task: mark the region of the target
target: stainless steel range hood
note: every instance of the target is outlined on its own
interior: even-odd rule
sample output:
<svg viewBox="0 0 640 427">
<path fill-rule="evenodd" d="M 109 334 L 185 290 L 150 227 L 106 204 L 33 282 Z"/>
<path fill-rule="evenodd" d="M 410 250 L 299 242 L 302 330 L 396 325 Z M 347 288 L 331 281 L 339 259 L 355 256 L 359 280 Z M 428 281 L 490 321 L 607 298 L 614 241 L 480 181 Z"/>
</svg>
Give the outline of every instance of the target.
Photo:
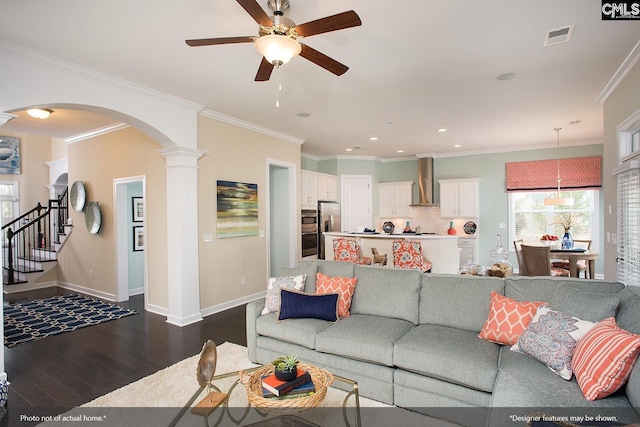
<svg viewBox="0 0 640 427">
<path fill-rule="evenodd" d="M 423 158 L 418 158 L 418 202 L 411 205 L 412 206 L 438 206 L 434 201 L 434 180 L 433 157 L 425 157 Z"/>
</svg>

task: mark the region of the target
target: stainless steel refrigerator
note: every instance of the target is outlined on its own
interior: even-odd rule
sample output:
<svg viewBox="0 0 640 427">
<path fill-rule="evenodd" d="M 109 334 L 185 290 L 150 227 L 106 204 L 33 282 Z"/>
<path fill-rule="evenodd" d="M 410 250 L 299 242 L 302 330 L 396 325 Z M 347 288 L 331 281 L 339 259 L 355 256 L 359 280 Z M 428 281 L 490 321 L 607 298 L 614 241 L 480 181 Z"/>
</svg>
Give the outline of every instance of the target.
<svg viewBox="0 0 640 427">
<path fill-rule="evenodd" d="M 340 204 L 336 202 L 320 201 L 318 203 L 318 259 L 326 259 L 325 254 L 325 240 L 323 232 L 341 232 L 341 211 Z"/>
</svg>

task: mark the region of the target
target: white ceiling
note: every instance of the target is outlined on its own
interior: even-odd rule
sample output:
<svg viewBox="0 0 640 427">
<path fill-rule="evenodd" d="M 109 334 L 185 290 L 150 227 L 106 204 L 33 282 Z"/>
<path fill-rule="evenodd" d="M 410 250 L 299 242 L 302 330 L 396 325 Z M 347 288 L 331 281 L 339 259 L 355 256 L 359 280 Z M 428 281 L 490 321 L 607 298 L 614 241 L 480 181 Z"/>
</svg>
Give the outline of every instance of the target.
<svg viewBox="0 0 640 427">
<path fill-rule="evenodd" d="M 272 75 L 270 82 L 253 82 L 261 58 L 250 43 L 191 48 L 184 43 L 185 39 L 257 35 L 258 25 L 235 0 L 117 0 L 98 2 L 82 0 L 1 0 L 0 5 L 0 39 L 206 106 L 212 110 L 306 140 L 301 152 L 314 156 L 354 155 L 392 158 L 418 154 L 446 155 L 453 153 L 553 146 L 556 140 L 555 127 L 562 127 L 561 144 L 600 143 L 603 136 L 602 106 L 596 99 L 640 39 L 640 25 L 635 21 L 601 21 L 600 0 L 412 0 L 401 2 L 354 0 L 294 0 L 285 15 L 299 24 L 353 8 L 364 23 L 359 27 L 309 37 L 304 43 L 351 67 L 341 78 L 298 56 Z M 20 116 L 3 127 L 65 138 L 112 122 L 85 112 L 77 121 L 70 111 L 56 111 L 47 122 Z M 575 23 L 571 42 L 545 48 L 542 43 L 546 31 Z M 275 108 L 277 80 L 283 84 L 279 108 Z M 517 78 L 500 82 L 496 77 L 511 71 Z M 267 0 L 258 1 L 267 12 Z M 309 113 L 310 117 L 300 118 L 297 113 Z M 448 128 L 447 133 L 437 133 L 438 128 Z M 344 149 L 360 147 L 350 153 Z"/>
</svg>

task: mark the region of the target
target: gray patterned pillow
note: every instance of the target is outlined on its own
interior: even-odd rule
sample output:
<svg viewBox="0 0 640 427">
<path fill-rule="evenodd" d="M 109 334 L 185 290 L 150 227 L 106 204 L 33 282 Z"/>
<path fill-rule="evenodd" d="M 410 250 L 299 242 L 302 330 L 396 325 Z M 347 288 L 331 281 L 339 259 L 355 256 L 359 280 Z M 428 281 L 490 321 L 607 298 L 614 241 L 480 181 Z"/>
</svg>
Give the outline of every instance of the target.
<svg viewBox="0 0 640 427">
<path fill-rule="evenodd" d="M 280 288 L 294 289 L 300 291 L 304 289 L 306 278 L 305 273 L 300 275 L 271 278 L 269 280 L 266 295 L 265 305 L 260 315 L 265 315 L 270 313 L 274 313 L 278 311 L 280 307 Z"/>
<path fill-rule="evenodd" d="M 571 362 L 574 350 L 578 340 L 596 324 L 551 309 L 547 306 L 541 306 L 530 323 L 511 350 L 523 353 L 543 363 L 555 373 L 568 381 L 572 376 Z"/>
</svg>

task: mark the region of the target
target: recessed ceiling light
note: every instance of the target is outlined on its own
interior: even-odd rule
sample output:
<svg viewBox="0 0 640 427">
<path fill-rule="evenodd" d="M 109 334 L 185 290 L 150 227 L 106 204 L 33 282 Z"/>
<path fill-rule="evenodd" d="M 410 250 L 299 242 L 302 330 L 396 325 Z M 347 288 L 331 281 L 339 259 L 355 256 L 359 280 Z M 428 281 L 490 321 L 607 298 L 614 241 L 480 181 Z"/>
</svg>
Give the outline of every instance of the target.
<svg viewBox="0 0 640 427">
<path fill-rule="evenodd" d="M 398 153 L 404 153 L 404 150 L 397 150 Z"/>
<path fill-rule="evenodd" d="M 394 122 L 390 121 L 386 121 L 384 124 L 388 126 L 394 125 Z"/>
<path fill-rule="evenodd" d="M 438 131 L 436 132 L 443 133 L 447 131 L 447 129 L 445 128 L 440 128 L 436 130 Z"/>
<path fill-rule="evenodd" d="M 349 152 L 353 151 L 353 148 L 346 148 L 345 151 Z"/>
<path fill-rule="evenodd" d="M 301 112 L 296 114 L 298 117 L 305 118 L 309 117 L 312 114 L 305 112 Z"/>
<path fill-rule="evenodd" d="M 370 137 L 369 140 L 372 141 L 377 141 L 378 139 L 378 137 Z"/>
<path fill-rule="evenodd" d="M 502 81 L 510 80 L 515 78 L 516 76 L 517 75 L 513 72 L 507 72 L 509 73 L 504 73 L 497 76 L 496 79 Z"/>
<path fill-rule="evenodd" d="M 455 143 L 454 148 L 459 148 L 463 145 L 459 144 L 456 144 Z"/>
<path fill-rule="evenodd" d="M 42 119 L 47 119 L 53 111 L 50 109 L 30 109 L 26 111 L 30 116 L 35 118 Z"/>
</svg>

